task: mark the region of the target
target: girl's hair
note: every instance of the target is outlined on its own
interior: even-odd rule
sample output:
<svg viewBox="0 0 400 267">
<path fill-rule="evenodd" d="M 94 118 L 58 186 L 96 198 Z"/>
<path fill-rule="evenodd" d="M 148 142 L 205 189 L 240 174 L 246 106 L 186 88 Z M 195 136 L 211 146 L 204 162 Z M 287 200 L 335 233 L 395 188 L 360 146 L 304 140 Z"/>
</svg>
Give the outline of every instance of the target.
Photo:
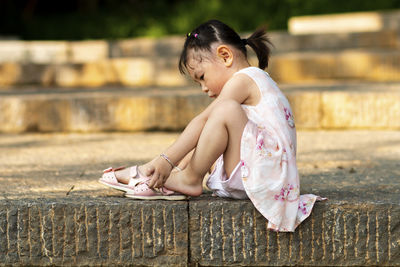
<svg viewBox="0 0 400 267">
<path fill-rule="evenodd" d="M 195 28 L 192 32 L 188 34 L 179 60 L 179 69 L 182 74 L 185 74 L 187 67 L 187 62 L 188 50 L 193 49 L 196 51 L 200 50 L 211 51 L 211 43 L 218 42 L 231 45 L 241 51 L 247 59 L 247 52 L 246 45 L 249 45 L 256 53 L 259 63 L 259 68 L 263 69 L 267 68 L 271 49 L 269 48 L 272 44 L 266 35 L 266 32 L 264 28 L 258 28 L 248 39 L 242 39 L 232 28 L 220 21 L 216 20 L 210 20 Z"/>
</svg>

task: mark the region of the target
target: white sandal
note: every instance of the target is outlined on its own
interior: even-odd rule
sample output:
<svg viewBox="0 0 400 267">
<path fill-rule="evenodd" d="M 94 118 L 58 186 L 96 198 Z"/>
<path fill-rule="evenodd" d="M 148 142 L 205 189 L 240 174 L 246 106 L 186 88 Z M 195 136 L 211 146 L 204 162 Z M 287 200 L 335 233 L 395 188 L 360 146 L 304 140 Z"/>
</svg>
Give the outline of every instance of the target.
<svg viewBox="0 0 400 267">
<path fill-rule="evenodd" d="M 114 168 L 110 167 L 104 170 L 103 169 L 103 174 L 99 181 L 102 184 L 117 190 L 123 191 L 125 192 L 132 191 L 137 183 L 137 180 L 142 178 L 146 178 L 146 176 L 142 175 L 139 171 L 138 166 L 133 166 L 131 167 L 130 168 L 130 175 L 129 183 L 127 184 L 122 183 L 118 182 L 118 180 L 115 174 L 115 172 L 121 170 L 126 169 L 126 167 L 122 167 Z"/>
</svg>

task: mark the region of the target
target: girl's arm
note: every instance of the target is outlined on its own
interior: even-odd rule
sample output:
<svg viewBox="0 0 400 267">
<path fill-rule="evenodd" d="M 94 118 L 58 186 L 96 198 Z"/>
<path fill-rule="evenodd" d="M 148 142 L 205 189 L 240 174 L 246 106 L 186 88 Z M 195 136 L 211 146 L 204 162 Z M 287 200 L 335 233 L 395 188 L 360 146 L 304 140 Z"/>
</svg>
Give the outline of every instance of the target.
<svg viewBox="0 0 400 267">
<path fill-rule="evenodd" d="M 253 80 L 247 74 L 237 74 L 232 77 L 224 86 L 219 96 L 201 113 L 192 120 L 174 143 L 164 153 L 175 163 L 179 162 L 184 156 L 196 147 L 198 141 L 203 128 L 214 107 L 219 105 L 219 103 L 228 99 L 233 100 L 241 104 L 245 102 L 250 96 L 250 85 L 255 84 Z M 258 92 L 253 92 L 253 95 L 257 95 Z"/>
<path fill-rule="evenodd" d="M 219 103 L 228 99 L 236 101 L 241 104 L 249 97 L 249 82 L 251 78 L 244 74 L 238 74 L 233 77 L 225 84 L 223 89 L 218 97 L 201 113 L 194 118 L 190 122 L 174 143 L 164 151 L 164 154 L 176 165 L 191 151 L 195 148 L 199 139 L 201 133 L 207 120 L 215 106 L 219 105 Z M 153 174 L 153 176 L 149 186 L 161 187 L 167 179 L 172 168 L 166 160 L 160 157 L 159 157 L 153 162 L 154 169 L 150 170 Z"/>
<path fill-rule="evenodd" d="M 184 130 L 173 144 L 165 150 L 164 154 L 168 156 L 171 161 L 176 164 L 181 161 L 187 154 L 195 148 L 199 139 L 201 133 L 207 120 L 207 116 L 202 113 L 197 116 L 191 120 Z"/>
</svg>

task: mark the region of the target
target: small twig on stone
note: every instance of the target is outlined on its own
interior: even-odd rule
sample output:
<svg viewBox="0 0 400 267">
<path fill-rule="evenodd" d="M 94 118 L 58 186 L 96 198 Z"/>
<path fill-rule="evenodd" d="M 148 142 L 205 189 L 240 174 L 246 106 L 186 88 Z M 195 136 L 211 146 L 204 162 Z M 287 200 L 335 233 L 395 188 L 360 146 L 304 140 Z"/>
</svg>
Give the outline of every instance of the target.
<svg viewBox="0 0 400 267">
<path fill-rule="evenodd" d="M 66 194 L 66 196 L 68 196 L 70 192 L 74 189 L 74 185 L 73 185 Z"/>
</svg>

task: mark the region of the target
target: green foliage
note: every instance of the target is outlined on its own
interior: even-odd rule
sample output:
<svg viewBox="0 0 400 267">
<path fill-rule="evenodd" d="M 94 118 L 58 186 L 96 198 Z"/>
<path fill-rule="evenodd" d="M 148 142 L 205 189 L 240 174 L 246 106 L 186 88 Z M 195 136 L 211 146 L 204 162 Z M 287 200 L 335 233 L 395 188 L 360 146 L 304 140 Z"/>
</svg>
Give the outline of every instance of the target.
<svg viewBox="0 0 400 267">
<path fill-rule="evenodd" d="M 32 16 L 28 17 L 21 15 L 22 12 L 13 5 L 13 1 L 9 0 L 7 7 L 0 19 L 0 34 L 16 35 L 23 39 L 50 40 L 62 39 L 67 40 L 98 39 L 116 39 L 140 36 L 150 36 L 157 37 L 170 34 L 185 34 L 201 23 L 209 19 L 217 19 L 221 20 L 240 32 L 250 32 L 261 26 L 266 26 L 270 30 L 287 30 L 287 21 L 292 16 L 360 11 L 384 10 L 400 8 L 400 0 L 382 0 L 378 1 L 360 0 L 242 0 L 153 0 L 149 1 L 141 0 L 119 1 L 103 0 L 91 1 L 94 5 L 88 7 L 88 0 L 76 0 L 74 9 L 68 8 L 54 11 L 49 7 L 38 6 Z M 58 1 L 47 1 L 47 5 L 57 4 Z M 19 18 L 18 23 L 13 23 L 16 19 Z"/>
</svg>

